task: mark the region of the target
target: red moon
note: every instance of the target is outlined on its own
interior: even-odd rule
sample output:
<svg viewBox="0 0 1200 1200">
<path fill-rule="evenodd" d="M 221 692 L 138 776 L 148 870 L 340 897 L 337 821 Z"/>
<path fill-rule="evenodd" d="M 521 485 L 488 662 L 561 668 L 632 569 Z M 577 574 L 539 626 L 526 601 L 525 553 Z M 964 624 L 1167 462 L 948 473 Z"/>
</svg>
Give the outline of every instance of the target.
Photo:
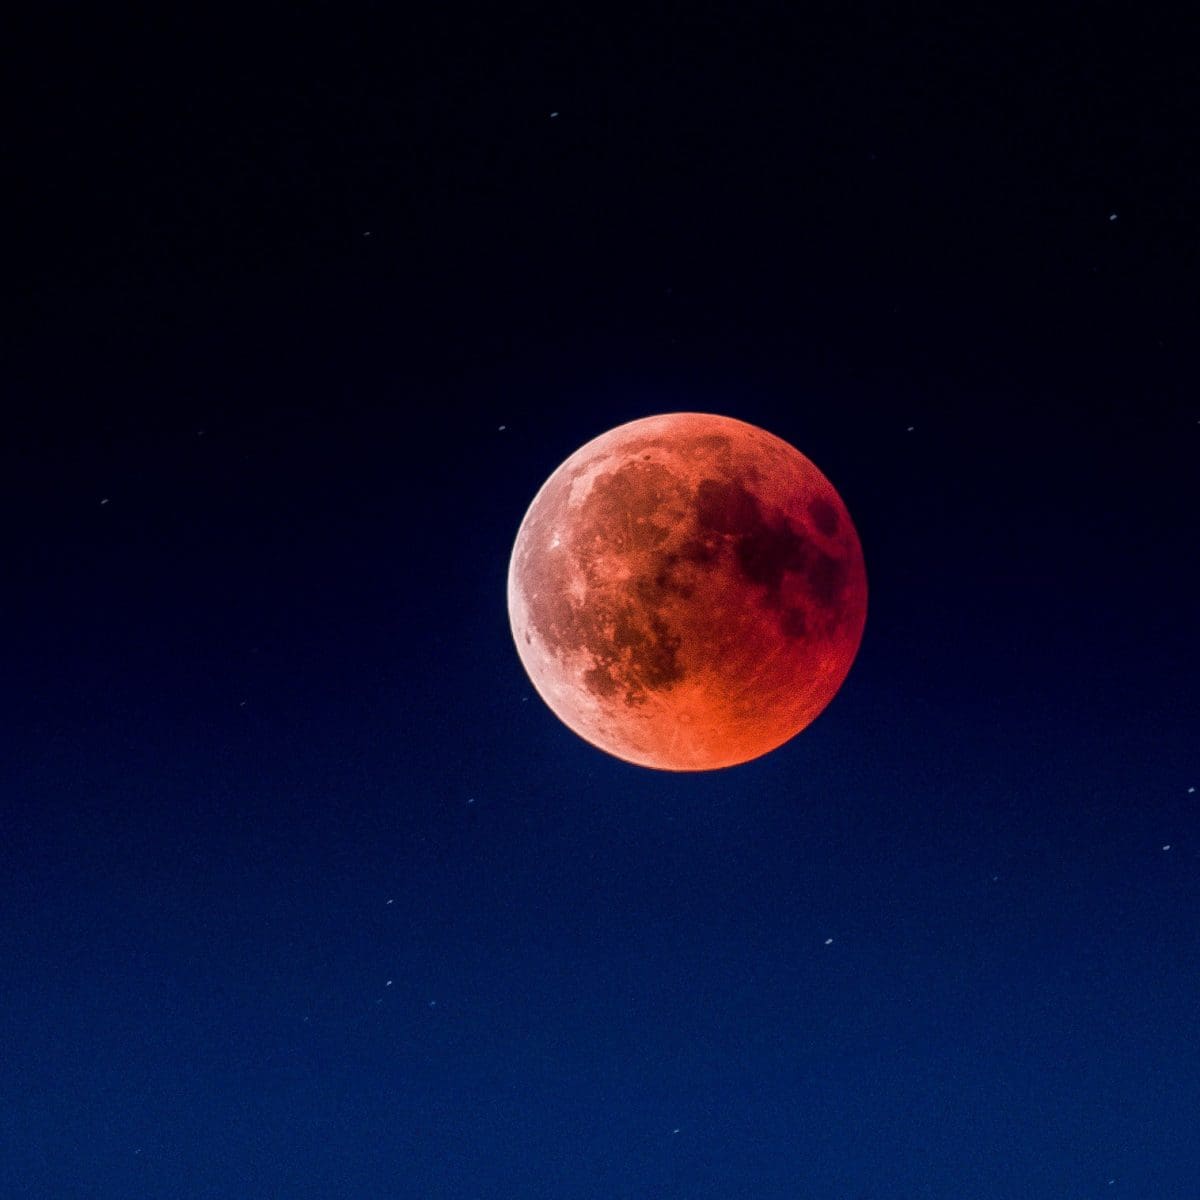
<svg viewBox="0 0 1200 1200">
<path fill-rule="evenodd" d="M 580 737 L 620 759 L 660 770 L 701 771 L 737 765 L 772 751 L 811 723 L 833 698 L 848 673 L 860 644 L 866 616 L 867 584 L 860 542 L 842 499 L 818 468 L 794 447 L 758 427 L 716 414 L 672 413 L 626 423 L 590 441 L 565 460 L 539 490 L 520 526 L 510 561 L 507 596 L 510 621 L 520 658 L 536 689 L 554 713 Z"/>
</svg>

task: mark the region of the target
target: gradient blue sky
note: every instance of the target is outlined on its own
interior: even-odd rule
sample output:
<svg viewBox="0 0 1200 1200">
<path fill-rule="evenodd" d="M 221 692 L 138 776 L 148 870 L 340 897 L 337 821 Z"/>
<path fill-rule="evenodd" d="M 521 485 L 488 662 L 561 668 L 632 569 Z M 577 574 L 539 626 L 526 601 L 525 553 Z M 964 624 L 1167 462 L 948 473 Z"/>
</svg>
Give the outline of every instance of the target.
<svg viewBox="0 0 1200 1200">
<path fill-rule="evenodd" d="M 1197 716 L 1197 167 L 1191 58 L 1163 25 L 1103 23 L 1089 12 L 1029 24 L 969 7 L 921 18 L 707 6 L 645 13 L 626 27 L 573 14 L 260 14 L 211 30 L 172 14 L 23 31 L 13 316 L 6 386 L 0 850 L 0 1192 L 12 1197 L 774 1200 L 1190 1200 L 1200 1190 Z M 586 439 L 635 416 L 682 409 L 722 412 L 767 427 L 811 456 L 843 494 L 863 541 L 872 594 L 862 652 L 842 692 L 808 732 L 759 762 L 702 776 L 651 773 L 604 756 L 557 723 L 521 673 L 503 607 L 508 554 L 524 509 L 547 474 Z"/>
</svg>

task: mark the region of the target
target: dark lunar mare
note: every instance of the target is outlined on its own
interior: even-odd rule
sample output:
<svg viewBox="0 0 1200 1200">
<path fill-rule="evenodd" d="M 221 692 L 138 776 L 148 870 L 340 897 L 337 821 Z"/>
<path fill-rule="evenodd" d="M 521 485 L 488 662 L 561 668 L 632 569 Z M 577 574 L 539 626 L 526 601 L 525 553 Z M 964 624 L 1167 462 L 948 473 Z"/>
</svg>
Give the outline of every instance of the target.
<svg viewBox="0 0 1200 1200">
<path fill-rule="evenodd" d="M 806 590 L 829 615 L 836 614 L 845 582 L 845 570 L 842 564 L 819 547 L 781 512 L 770 520 L 756 497 L 739 482 L 707 479 L 700 483 L 697 496 L 697 541 L 705 548 L 703 562 L 710 553 L 714 535 L 730 544 L 739 573 L 747 582 L 764 589 L 763 605 L 779 612 L 780 631 L 788 638 L 803 638 L 808 628 L 803 609 L 784 602 L 783 585 L 788 571 L 805 576 Z M 813 512 L 814 521 L 836 529 L 837 515 L 823 500 L 810 504 L 810 514 L 816 504 L 825 504 L 826 511 Z"/>
</svg>

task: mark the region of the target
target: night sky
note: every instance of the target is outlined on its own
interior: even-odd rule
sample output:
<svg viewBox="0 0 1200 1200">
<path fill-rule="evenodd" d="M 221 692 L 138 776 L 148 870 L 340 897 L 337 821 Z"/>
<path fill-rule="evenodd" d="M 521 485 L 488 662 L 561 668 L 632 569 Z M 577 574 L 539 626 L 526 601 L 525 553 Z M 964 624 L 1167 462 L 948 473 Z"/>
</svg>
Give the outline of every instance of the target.
<svg viewBox="0 0 1200 1200">
<path fill-rule="evenodd" d="M 187 19 L 172 5 L 71 11 L 9 31 L 17 90 L 8 112 L 0 494 L 0 1196 L 43 1200 L 1086 1200 L 1200 1197 L 1200 399 L 1200 83 L 1189 33 L 1159 9 L 1108 17 L 1083 4 L 1024 19 L 1005 5 L 896 9 L 698 3 L 587 16 L 576 6 L 469 9 L 262 5 L 236 19 Z M 813 726 L 767 757 L 720 772 L 658 773 L 603 755 L 559 723 L 525 677 L 509 632 L 504 583 L 517 526 L 541 483 L 578 446 L 625 420 L 675 410 L 717 412 L 763 426 L 808 454 L 842 494 L 861 536 L 871 591 L 865 638 L 846 684 Z"/>
</svg>

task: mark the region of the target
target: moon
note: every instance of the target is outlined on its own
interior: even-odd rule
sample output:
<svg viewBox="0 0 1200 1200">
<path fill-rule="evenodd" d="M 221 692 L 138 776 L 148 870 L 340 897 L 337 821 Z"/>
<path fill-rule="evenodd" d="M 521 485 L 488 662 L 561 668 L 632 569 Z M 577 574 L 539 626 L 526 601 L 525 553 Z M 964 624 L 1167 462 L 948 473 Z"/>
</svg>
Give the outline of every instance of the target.
<svg viewBox="0 0 1200 1200">
<path fill-rule="evenodd" d="M 511 555 L 507 585 L 508 614 L 519 657 L 541 698 L 570 729 L 597 748 L 631 763 L 668 771 L 709 771 L 750 761 L 784 744 L 818 716 L 842 686 L 859 648 L 866 618 L 867 582 L 860 541 L 843 500 L 819 469 L 793 446 L 761 428 L 725 416 L 687 412 L 652 416 L 618 426 L 584 445 L 561 464 L 539 490 L 521 523 Z"/>
</svg>

